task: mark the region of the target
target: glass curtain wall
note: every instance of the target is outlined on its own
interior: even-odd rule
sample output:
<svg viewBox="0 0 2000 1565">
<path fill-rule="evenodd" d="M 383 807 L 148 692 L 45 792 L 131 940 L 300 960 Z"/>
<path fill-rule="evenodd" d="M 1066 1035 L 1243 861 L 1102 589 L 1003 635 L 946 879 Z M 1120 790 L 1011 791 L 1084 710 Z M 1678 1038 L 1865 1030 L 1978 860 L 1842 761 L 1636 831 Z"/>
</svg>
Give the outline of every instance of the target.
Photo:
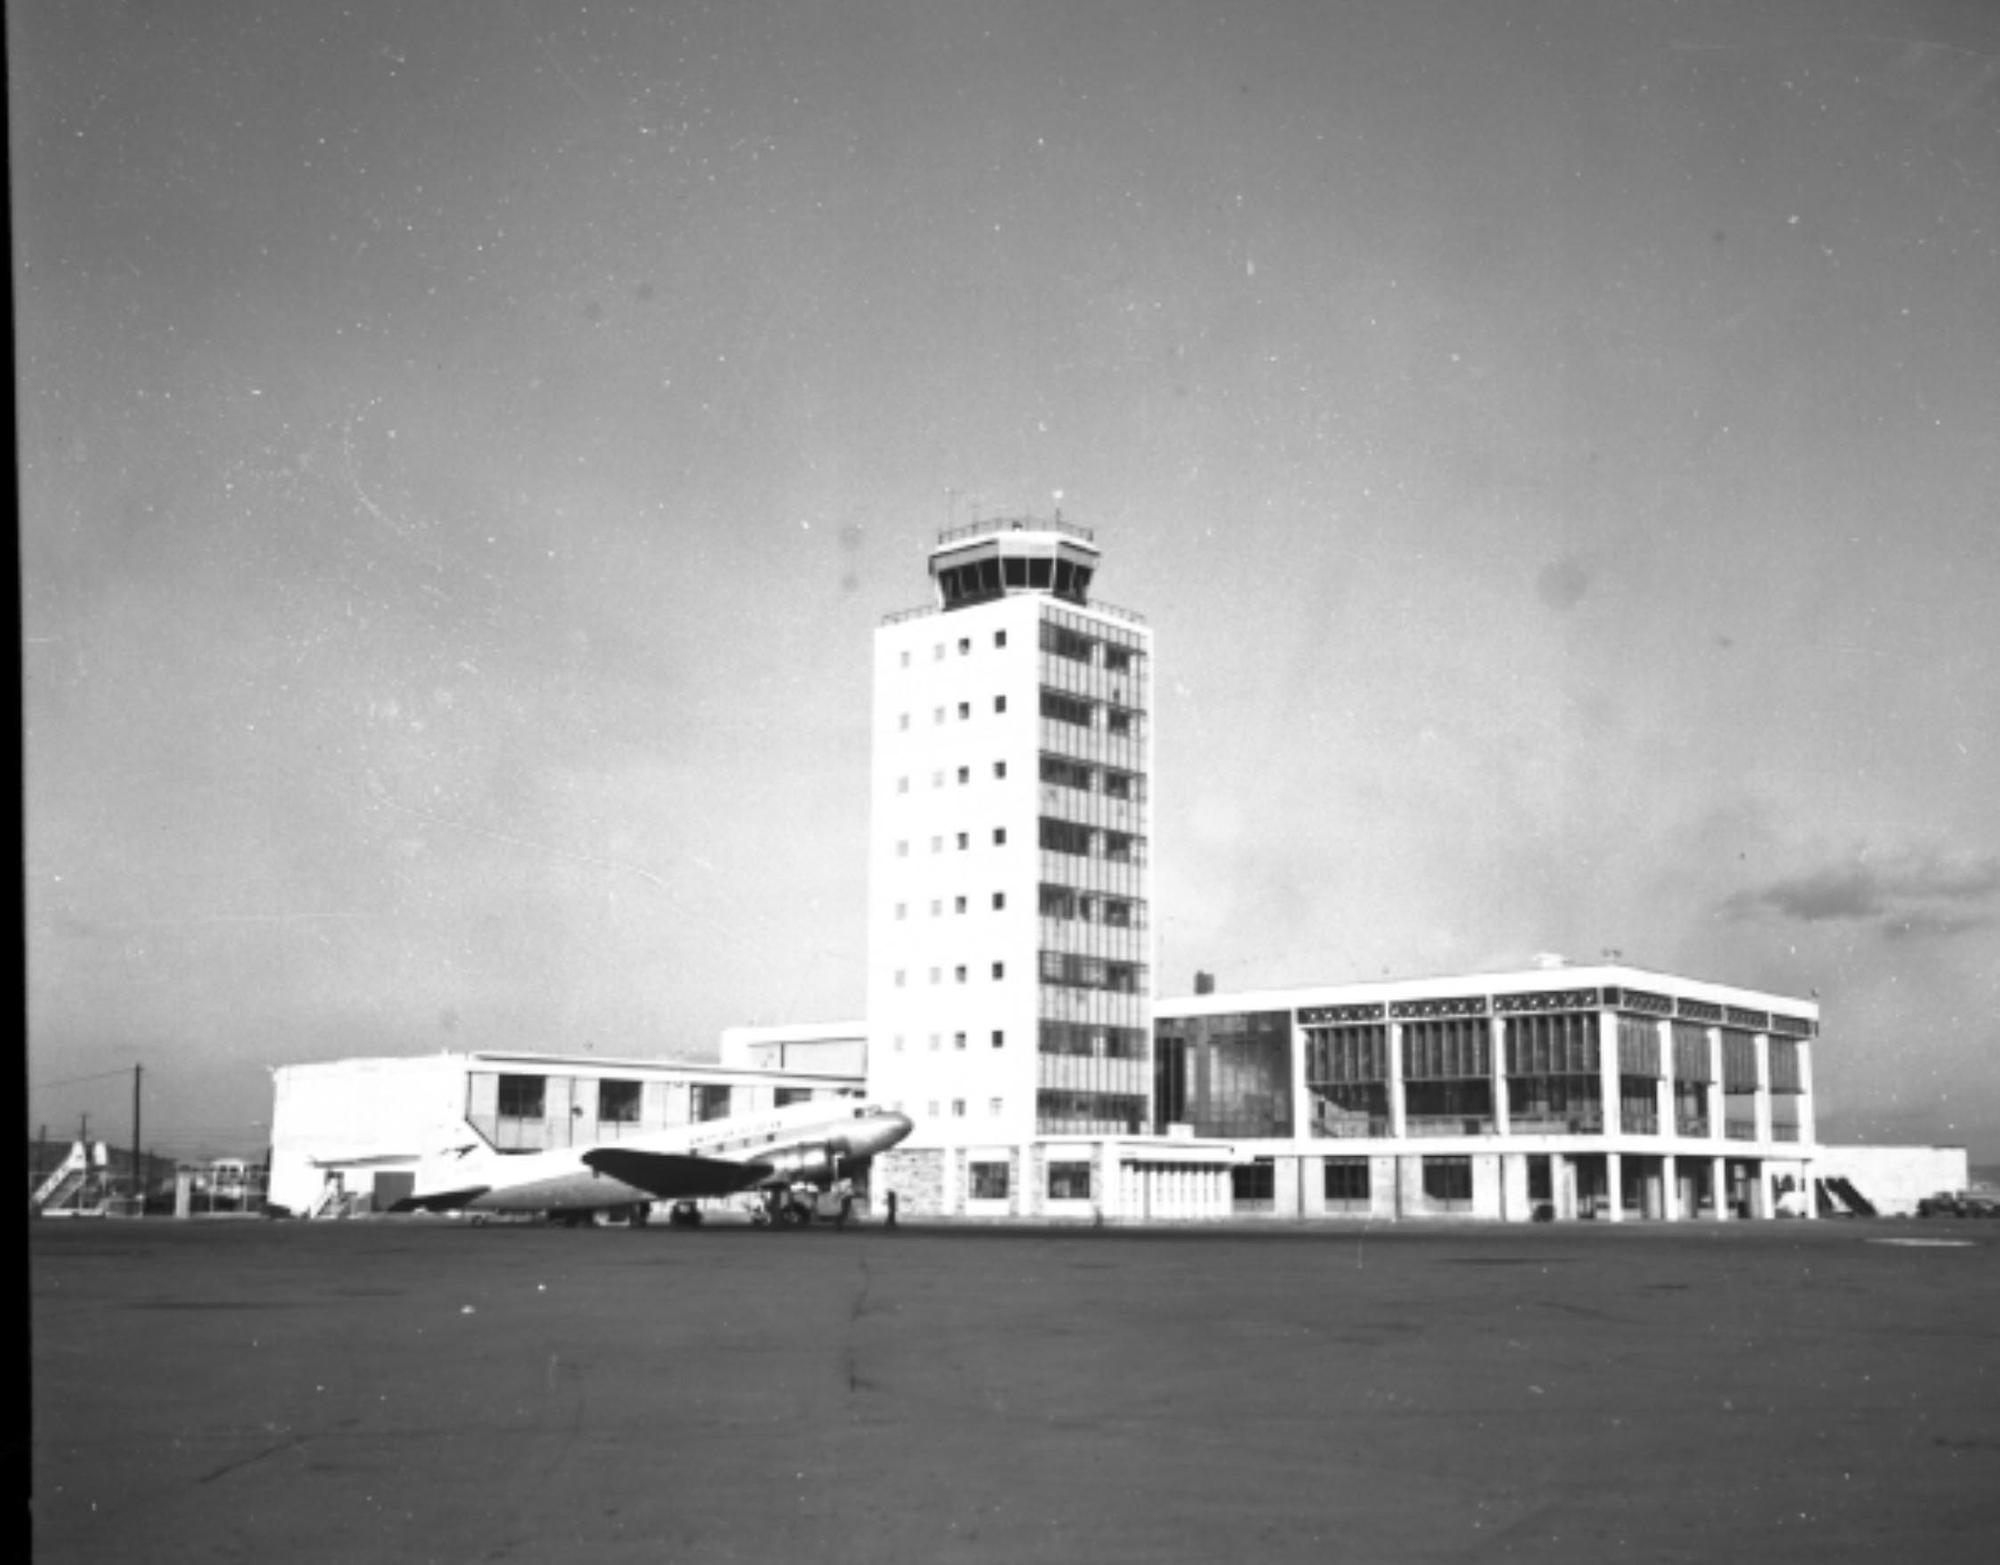
<svg viewBox="0 0 2000 1565">
<path fill-rule="evenodd" d="M 1148 1115 L 1151 975 L 1146 964 L 1149 912 L 1146 896 L 1150 806 L 1145 764 L 1150 672 L 1143 634 L 1045 605 L 1038 634 L 1040 683 L 1037 1129 L 1043 1133 L 1125 1134 L 1140 1131 Z"/>
<path fill-rule="evenodd" d="M 1411 1136 L 1493 1133 L 1490 1025 L 1484 1016 L 1403 1022 L 1402 1043 L 1406 1133 Z"/>
<path fill-rule="evenodd" d="M 1597 1134 L 1603 1131 L 1602 1081 L 1597 1013 L 1585 1011 L 1576 1013 L 1519 1015 L 1506 1019 L 1506 1041 L 1510 1131 L 1515 1134 Z"/>
<path fill-rule="evenodd" d="M 1615 1018 L 1619 1059 L 1620 1103 L 1619 1129 L 1624 1133 L 1657 1134 L 1659 1130 L 1658 1083 L 1661 1077 L 1661 1054 L 1658 1025 L 1650 1018 L 1620 1014 Z"/>
<path fill-rule="evenodd" d="M 1384 1023 L 1339 1026 L 1315 1026 L 1306 1028 L 1306 1084 L 1311 1114 L 1310 1133 L 1314 1137 L 1340 1139 L 1389 1136 L 1390 1130 L 1389 1083 L 1389 1030 Z"/>
<path fill-rule="evenodd" d="M 1752 1141 L 1756 1140 L 1756 1101 L 1757 1079 L 1754 1035 L 1739 1029 L 1724 1027 L 1721 1032 L 1724 1102 L 1724 1133 L 1727 1140 Z"/>
<path fill-rule="evenodd" d="M 1673 1085 L 1674 1103 L 1674 1130 L 1678 1135 L 1705 1138 L 1712 1134 L 1708 1107 L 1709 1089 L 1714 1079 L 1707 1028 L 1694 1023 L 1675 1021 L 1672 1025 L 1674 1057 Z"/>
<path fill-rule="evenodd" d="M 1190 1124 L 1198 1135 L 1225 1138 L 1290 1137 L 1292 1114 L 1290 1063 L 1291 1017 L 1287 1011 L 1167 1019 L 1159 1022 L 1156 1110 L 1156 1128 L 1176 1123 Z"/>
</svg>

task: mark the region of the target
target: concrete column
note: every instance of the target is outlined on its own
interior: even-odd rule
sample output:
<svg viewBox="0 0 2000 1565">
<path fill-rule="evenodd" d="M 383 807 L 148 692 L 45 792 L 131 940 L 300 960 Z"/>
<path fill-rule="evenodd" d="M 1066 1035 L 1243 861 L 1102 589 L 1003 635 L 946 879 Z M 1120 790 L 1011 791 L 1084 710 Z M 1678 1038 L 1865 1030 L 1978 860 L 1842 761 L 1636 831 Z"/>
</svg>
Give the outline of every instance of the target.
<svg viewBox="0 0 2000 1565">
<path fill-rule="evenodd" d="M 1280 1156 L 1273 1160 L 1273 1215 L 1280 1218 L 1297 1218 L 1301 1216 L 1300 1166 L 1304 1159 Z"/>
<path fill-rule="evenodd" d="M 1390 1136 L 1399 1139 L 1406 1137 L 1405 1097 L 1402 1067 L 1402 1024 L 1393 1021 L 1388 1024 L 1388 1084 Z"/>
<path fill-rule="evenodd" d="M 1772 1186 L 1772 1165 L 1769 1159 L 1760 1159 L 1756 1165 L 1752 1191 L 1752 1217 L 1761 1220 L 1773 1219 L 1775 1213 L 1775 1203 Z"/>
<path fill-rule="evenodd" d="M 1421 1211 L 1422 1174 L 1421 1157 L 1405 1155 L 1397 1158 L 1397 1215 L 1404 1218 Z"/>
<path fill-rule="evenodd" d="M 1661 1181 L 1663 1200 L 1662 1221 L 1672 1222 L 1680 1220 L 1683 1214 L 1683 1202 L 1679 1183 L 1677 1158 L 1670 1153 L 1663 1156 L 1661 1164 Z"/>
<path fill-rule="evenodd" d="M 1507 1085 L 1505 1047 L 1505 1019 L 1496 1015 L 1489 1019 L 1491 1067 L 1491 1087 L 1495 1134 L 1503 1138 L 1510 1134 L 1510 1103 Z"/>
<path fill-rule="evenodd" d="M 1607 1191 L 1607 1219 L 1614 1223 L 1623 1221 L 1623 1175 L 1622 1156 L 1615 1152 L 1607 1152 L 1605 1159 L 1605 1171 Z"/>
<path fill-rule="evenodd" d="M 1289 1133 L 1294 1139 L 1303 1139 L 1308 1135 L 1311 1116 L 1310 1101 L 1306 1086 L 1306 1032 L 1299 1024 L 1296 1009 L 1290 1013 L 1290 1037 L 1291 1123 Z"/>
<path fill-rule="evenodd" d="M 1397 1204 L 1397 1159 L 1384 1155 L 1372 1155 L 1369 1159 L 1369 1216 L 1375 1220 L 1394 1220 L 1399 1214 Z"/>
<path fill-rule="evenodd" d="M 1615 1012 L 1597 1011 L 1600 1058 L 1600 1095 L 1602 1100 L 1603 1134 L 1608 1138 L 1621 1132 L 1619 1054 Z M 1613 1207 L 1620 1204 L 1614 1198 Z"/>
<path fill-rule="evenodd" d="M 1713 1156 L 1709 1161 L 1713 1218 L 1718 1221 L 1728 1221 L 1730 1217 L 1726 1159 Z"/>
<path fill-rule="evenodd" d="M 1528 1159 L 1526 1154 L 1507 1152 L 1501 1156 L 1501 1216 L 1503 1220 L 1513 1222 L 1530 1221 L 1533 1216 L 1532 1203 L 1528 1191 Z"/>
</svg>

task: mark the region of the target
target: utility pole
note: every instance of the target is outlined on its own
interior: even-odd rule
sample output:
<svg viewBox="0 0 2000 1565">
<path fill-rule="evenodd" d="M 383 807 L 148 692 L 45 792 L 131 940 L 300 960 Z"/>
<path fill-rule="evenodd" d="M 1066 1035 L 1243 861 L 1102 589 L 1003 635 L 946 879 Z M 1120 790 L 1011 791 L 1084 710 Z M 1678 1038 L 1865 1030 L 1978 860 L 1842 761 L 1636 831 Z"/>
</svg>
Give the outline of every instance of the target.
<svg viewBox="0 0 2000 1565">
<path fill-rule="evenodd" d="M 141 1139 L 141 1086 L 143 1067 L 135 1064 L 133 1082 L 131 1160 L 132 1188 L 138 1200 L 136 1215 L 142 1217 L 144 1213 L 145 1179 L 140 1161 Z"/>
</svg>

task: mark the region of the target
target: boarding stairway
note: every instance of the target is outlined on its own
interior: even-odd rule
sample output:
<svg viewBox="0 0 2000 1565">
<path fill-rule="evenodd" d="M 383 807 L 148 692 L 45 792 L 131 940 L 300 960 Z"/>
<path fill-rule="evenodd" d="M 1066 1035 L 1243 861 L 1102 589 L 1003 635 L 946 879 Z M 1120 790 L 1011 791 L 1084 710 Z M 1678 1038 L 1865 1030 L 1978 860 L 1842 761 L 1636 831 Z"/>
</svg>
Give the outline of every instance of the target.
<svg viewBox="0 0 2000 1565">
<path fill-rule="evenodd" d="M 1873 1217 L 1880 1215 L 1876 1206 L 1857 1190 L 1850 1180 L 1841 1175 L 1815 1180 L 1817 1209 L 1821 1217 L 1843 1217 L 1850 1216 Z"/>
<path fill-rule="evenodd" d="M 58 1166 L 48 1174 L 29 1196 L 30 1216 L 103 1216 L 107 1211 L 109 1194 L 105 1174 L 108 1163 L 108 1151 L 103 1141 L 92 1145 L 78 1140 Z"/>
</svg>

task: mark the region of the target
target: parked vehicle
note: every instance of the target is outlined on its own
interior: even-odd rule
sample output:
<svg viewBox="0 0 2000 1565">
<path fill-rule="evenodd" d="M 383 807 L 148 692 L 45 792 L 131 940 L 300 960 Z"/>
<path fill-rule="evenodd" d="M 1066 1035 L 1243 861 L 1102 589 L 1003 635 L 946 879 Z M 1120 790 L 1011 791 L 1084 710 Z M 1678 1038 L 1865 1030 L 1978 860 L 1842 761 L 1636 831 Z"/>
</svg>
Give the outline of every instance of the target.
<svg viewBox="0 0 2000 1565">
<path fill-rule="evenodd" d="M 2000 1219 L 2000 1198 L 1967 1191 L 1943 1191 L 1931 1196 L 1920 1199 L 1917 1205 L 1917 1216 L 1922 1217 L 1952 1217 L 1962 1219 Z"/>
</svg>

